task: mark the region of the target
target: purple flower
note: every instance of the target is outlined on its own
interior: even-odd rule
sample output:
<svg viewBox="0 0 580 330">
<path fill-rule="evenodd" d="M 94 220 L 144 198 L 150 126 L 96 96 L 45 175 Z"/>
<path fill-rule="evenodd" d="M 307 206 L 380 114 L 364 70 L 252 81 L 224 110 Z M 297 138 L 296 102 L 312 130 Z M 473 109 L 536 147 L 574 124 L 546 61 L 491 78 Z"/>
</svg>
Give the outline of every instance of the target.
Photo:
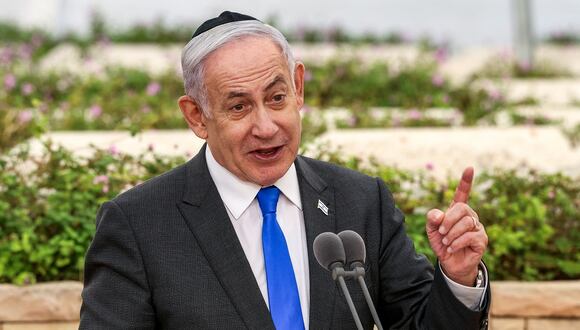
<svg viewBox="0 0 580 330">
<path fill-rule="evenodd" d="M 20 58 L 27 60 L 31 58 L 33 52 L 33 48 L 31 45 L 27 44 L 23 44 L 20 48 L 19 50 L 19 54 Z"/>
<path fill-rule="evenodd" d="M 102 108 L 98 105 L 94 104 L 96 105 L 91 106 L 89 110 L 89 114 L 91 118 L 95 119 L 101 116 L 102 112 Z"/>
<path fill-rule="evenodd" d="M 157 95 L 161 88 L 161 85 L 157 82 L 150 82 L 146 89 L 146 93 L 150 96 L 152 96 Z"/>
<path fill-rule="evenodd" d="M 420 120 L 422 117 L 422 113 L 419 111 L 415 109 L 411 109 L 408 114 L 408 118 L 412 120 Z"/>
<path fill-rule="evenodd" d="M 434 164 L 430 162 L 428 162 L 425 166 L 427 170 L 431 171 L 434 170 Z"/>
<path fill-rule="evenodd" d="M 34 90 L 34 86 L 30 83 L 25 83 L 21 88 L 21 93 L 22 91 L 23 95 L 30 95 Z"/>
<path fill-rule="evenodd" d="M 118 149 L 115 145 L 111 145 L 108 150 L 109 153 L 114 156 L 119 154 L 119 150 Z"/>
<path fill-rule="evenodd" d="M 4 83 L 5 89 L 9 91 L 13 89 L 16 85 L 16 77 L 12 74 L 6 74 L 4 78 Z"/>
<path fill-rule="evenodd" d="M 447 49 L 444 47 L 439 47 L 434 54 L 435 60 L 438 64 L 441 64 L 447 60 L 448 54 Z"/>
<path fill-rule="evenodd" d="M 436 73 L 432 76 L 431 80 L 432 84 L 437 87 L 441 87 L 444 83 L 445 82 L 444 78 L 441 74 L 437 73 Z"/>
<path fill-rule="evenodd" d="M 33 119 L 33 112 L 30 110 L 25 110 L 21 112 L 20 112 L 18 116 L 19 123 L 24 124 L 28 123 L 29 122 Z"/>
</svg>

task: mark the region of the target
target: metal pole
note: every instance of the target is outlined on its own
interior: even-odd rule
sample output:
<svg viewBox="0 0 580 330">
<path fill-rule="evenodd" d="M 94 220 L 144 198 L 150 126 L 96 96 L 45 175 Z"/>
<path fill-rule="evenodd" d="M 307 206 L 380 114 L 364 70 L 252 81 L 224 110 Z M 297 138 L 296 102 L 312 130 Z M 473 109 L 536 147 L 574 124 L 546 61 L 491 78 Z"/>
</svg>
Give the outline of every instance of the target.
<svg viewBox="0 0 580 330">
<path fill-rule="evenodd" d="M 532 27 L 531 0 L 513 0 L 512 2 L 514 35 L 514 50 L 516 57 L 517 63 L 524 68 L 528 69 L 528 70 L 533 68 L 534 60 L 534 39 Z"/>
</svg>

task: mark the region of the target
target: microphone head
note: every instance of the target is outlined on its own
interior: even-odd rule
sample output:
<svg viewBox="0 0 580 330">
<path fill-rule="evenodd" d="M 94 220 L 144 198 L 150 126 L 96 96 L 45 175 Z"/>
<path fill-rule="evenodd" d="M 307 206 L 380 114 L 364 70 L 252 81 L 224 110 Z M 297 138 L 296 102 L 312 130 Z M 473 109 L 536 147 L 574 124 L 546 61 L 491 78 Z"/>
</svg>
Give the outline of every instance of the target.
<svg viewBox="0 0 580 330">
<path fill-rule="evenodd" d="M 340 263 L 341 266 L 344 265 L 346 257 L 344 248 L 343 243 L 339 237 L 334 233 L 329 232 L 325 232 L 318 235 L 315 239 L 313 245 L 313 251 L 316 258 L 319 264 L 324 268 L 328 270 L 332 270 L 331 266 L 336 263 Z"/>
<path fill-rule="evenodd" d="M 360 235 L 354 231 L 350 230 L 346 230 L 341 232 L 337 235 L 341 240 L 343 244 L 344 249 L 346 258 L 346 265 L 352 266 L 353 263 L 359 262 L 363 267 L 366 257 L 366 252 L 365 245 L 364 241 Z"/>
</svg>

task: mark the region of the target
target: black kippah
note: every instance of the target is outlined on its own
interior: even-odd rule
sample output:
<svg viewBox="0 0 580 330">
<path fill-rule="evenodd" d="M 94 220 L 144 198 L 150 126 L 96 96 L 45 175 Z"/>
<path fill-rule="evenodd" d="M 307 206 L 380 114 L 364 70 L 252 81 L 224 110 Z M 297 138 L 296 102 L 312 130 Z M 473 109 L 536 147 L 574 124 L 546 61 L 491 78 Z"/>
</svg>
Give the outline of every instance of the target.
<svg viewBox="0 0 580 330">
<path fill-rule="evenodd" d="M 233 22 L 250 20 L 254 20 L 258 21 L 256 18 L 246 15 L 234 12 L 224 11 L 218 17 L 212 18 L 206 21 L 199 26 L 193 34 L 192 39 L 201 34 L 213 28 L 224 24 Z"/>
</svg>

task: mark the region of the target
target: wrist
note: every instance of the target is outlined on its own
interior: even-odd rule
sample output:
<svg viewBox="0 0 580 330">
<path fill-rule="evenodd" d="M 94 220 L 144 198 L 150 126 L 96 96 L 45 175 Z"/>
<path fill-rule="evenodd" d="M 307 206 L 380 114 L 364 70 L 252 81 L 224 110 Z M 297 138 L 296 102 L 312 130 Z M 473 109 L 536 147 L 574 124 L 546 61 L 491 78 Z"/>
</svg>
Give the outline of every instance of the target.
<svg viewBox="0 0 580 330">
<path fill-rule="evenodd" d="M 454 274 L 447 272 L 443 266 L 441 266 L 441 268 L 444 273 L 448 278 L 454 282 L 462 285 L 468 287 L 476 287 L 478 283 L 478 276 L 480 272 L 479 267 L 476 267 L 471 271 L 465 274 Z"/>
</svg>

